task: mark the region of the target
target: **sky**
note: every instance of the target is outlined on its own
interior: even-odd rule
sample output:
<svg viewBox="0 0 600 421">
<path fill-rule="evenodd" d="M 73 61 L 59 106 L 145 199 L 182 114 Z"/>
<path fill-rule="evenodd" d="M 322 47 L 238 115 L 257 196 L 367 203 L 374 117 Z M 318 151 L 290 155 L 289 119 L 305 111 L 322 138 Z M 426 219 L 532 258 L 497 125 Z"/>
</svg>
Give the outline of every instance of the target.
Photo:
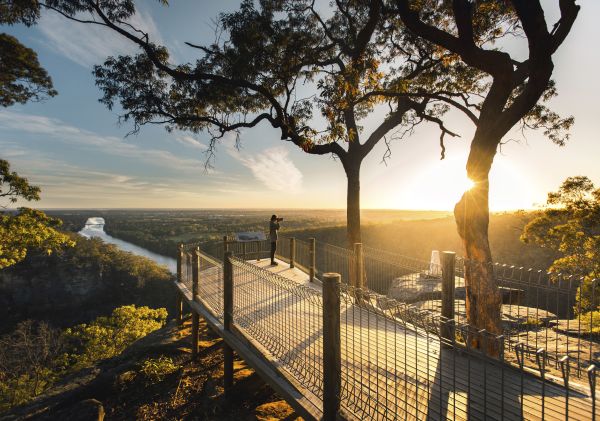
<svg viewBox="0 0 600 421">
<path fill-rule="evenodd" d="M 107 56 L 137 52 L 133 45 L 107 30 L 69 21 L 55 14 L 45 13 L 37 26 L 30 28 L 18 26 L 1 28 L 38 53 L 40 62 L 49 71 L 59 95 L 46 101 L 0 109 L 0 157 L 9 160 L 13 169 L 42 188 L 42 199 L 35 207 L 51 208 L 344 208 L 346 201 L 346 179 L 340 162 L 329 157 L 308 155 L 290 143 L 280 140 L 277 131 L 264 124 L 241 132 L 242 150 L 236 151 L 230 136 L 219 146 L 213 169 L 205 170 L 207 134 L 169 133 L 159 126 L 144 126 L 137 135 L 126 136 L 133 128 L 130 123 L 118 124 L 118 108 L 111 111 L 97 101 L 101 94 L 91 73 L 94 64 L 101 64 Z M 592 45 L 600 39 L 600 2 L 596 0 L 579 0 L 581 11 L 572 31 L 554 57 L 554 76 L 559 94 L 549 105 L 563 116 L 574 115 L 575 122 L 568 145 L 557 147 L 540 132 L 510 132 L 495 159 L 490 177 L 490 209 L 494 211 L 534 208 L 544 203 L 548 191 L 555 191 L 567 176 L 586 175 L 600 186 L 600 145 L 597 127 L 600 91 L 597 75 L 600 64 L 600 50 Z M 464 169 L 474 128 L 470 121 L 456 113 L 451 113 L 447 126 L 462 136 L 446 141 L 446 160 L 440 161 L 439 133 L 435 126 L 420 126 L 411 137 L 391 143 L 391 158 L 382 163 L 385 147 L 379 144 L 363 162 L 361 174 L 361 203 L 363 208 L 451 210 L 467 183 Z M 214 40 L 214 19 L 219 12 L 235 10 L 238 1 L 172 0 L 168 8 L 149 0 L 141 1 L 132 23 L 150 33 L 152 39 L 168 47 L 174 60 L 183 62 L 195 59 L 194 51 L 183 42 L 208 43 Z M 556 21 L 558 0 L 543 0 L 549 22 Z M 364 123 L 366 128 L 373 127 L 385 114 L 377 112 Z M 526 40 L 519 40 L 523 45 L 513 45 L 515 51 L 524 51 Z"/>
</svg>

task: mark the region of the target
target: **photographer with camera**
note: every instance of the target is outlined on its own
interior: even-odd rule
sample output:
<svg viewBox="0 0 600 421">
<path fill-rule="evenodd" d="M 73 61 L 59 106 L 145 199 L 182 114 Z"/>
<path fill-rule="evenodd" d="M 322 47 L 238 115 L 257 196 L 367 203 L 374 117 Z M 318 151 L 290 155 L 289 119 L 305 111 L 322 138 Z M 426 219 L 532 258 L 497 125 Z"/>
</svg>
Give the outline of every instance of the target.
<svg viewBox="0 0 600 421">
<path fill-rule="evenodd" d="M 270 225 L 269 235 L 271 243 L 271 251 L 270 255 L 271 259 L 271 265 L 279 265 L 275 260 L 275 254 L 277 245 L 278 235 L 278 231 L 280 228 L 279 222 L 283 221 L 283 218 L 278 218 L 275 214 L 271 216 Z"/>
</svg>

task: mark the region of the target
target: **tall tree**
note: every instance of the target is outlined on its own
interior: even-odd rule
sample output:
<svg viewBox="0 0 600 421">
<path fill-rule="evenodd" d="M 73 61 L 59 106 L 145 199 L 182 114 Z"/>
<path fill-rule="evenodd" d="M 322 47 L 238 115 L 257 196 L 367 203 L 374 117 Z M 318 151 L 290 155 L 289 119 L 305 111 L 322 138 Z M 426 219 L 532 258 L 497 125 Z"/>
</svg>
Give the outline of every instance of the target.
<svg viewBox="0 0 600 421">
<path fill-rule="evenodd" d="M 440 90 L 433 86 L 426 90 L 430 97 L 440 98 L 464 112 L 476 126 L 466 167 L 468 176 L 476 185 L 464 194 L 454 210 L 459 234 L 463 242 L 466 256 L 472 262 L 466 266 L 467 312 L 469 322 L 477 328 L 496 334 L 501 334 L 501 298 L 490 263 L 492 259 L 488 238 L 489 210 L 489 174 L 495 154 L 504 136 L 519 122 L 527 127 L 542 128 L 553 142 L 562 145 L 568 136 L 565 132 L 573 122 L 572 118 L 563 119 L 540 103 L 557 94 L 551 78 L 554 67 L 552 57 L 569 33 L 580 10 L 574 0 L 558 0 L 560 19 L 549 27 L 539 0 L 516 0 L 504 1 L 478 0 L 426 1 L 395 0 L 389 4 L 391 12 L 398 15 L 410 33 L 450 54 L 464 66 L 465 74 L 482 73 L 485 77 L 476 92 L 451 84 Z M 516 33 L 527 40 L 528 58 L 521 60 L 497 47 L 493 41 Z M 408 96 L 419 92 L 407 92 Z"/>
<path fill-rule="evenodd" d="M 0 36 L 0 105 L 7 107 L 16 103 L 25 103 L 31 100 L 40 100 L 57 94 L 45 69 L 40 65 L 35 52 L 24 46 L 15 38 L 2 32 Z M 40 211 L 21 207 L 16 213 L 8 212 L 0 212 L 0 269 L 14 264 L 24 259 L 29 248 L 42 249 L 49 253 L 73 242 L 67 236 L 54 229 L 62 223 L 58 220 L 49 217 Z M 7 160 L 0 159 L 0 201 L 0 208 L 5 208 L 10 204 L 16 203 L 19 198 L 27 201 L 40 200 L 40 187 L 30 185 L 27 179 L 10 170 L 10 165 Z M 40 14 L 40 6 L 37 1 L 13 0 L 0 4 L 0 24 L 11 24 L 21 23 L 29 26 L 35 23 Z"/>
<path fill-rule="evenodd" d="M 257 7 L 252 0 L 242 1 L 239 11 L 219 16 L 219 41 L 209 45 L 186 44 L 200 54 L 195 63 L 171 65 L 167 49 L 152 43 L 148 34 L 130 26 L 125 20 L 134 12 L 134 2 L 47 1 L 46 6 L 74 20 L 109 27 L 139 46 L 143 52 L 135 56 L 112 57 L 95 69 L 96 82 L 104 92 L 103 102 L 111 109 L 118 101 L 123 111 L 121 119 L 134 121 L 134 130 L 147 123 L 163 123 L 167 128 L 194 131 L 208 130 L 212 135 L 208 158 L 214 153 L 216 144 L 225 134 L 265 123 L 278 130 L 281 138 L 314 155 L 332 155 L 339 159 L 347 177 L 347 234 L 349 245 L 360 241 L 360 171 L 363 160 L 382 139 L 388 144 L 396 128 L 409 129 L 421 121 L 431 121 L 440 126 L 443 135 L 456 135 L 444 128 L 439 117 L 446 109 L 430 103 L 432 99 L 368 95 L 372 92 L 394 92 L 404 83 L 419 78 L 434 80 L 443 74 L 441 68 L 448 67 L 443 54 L 424 48 L 403 49 L 393 44 L 395 33 L 383 16 L 383 4 L 378 1 L 337 1 L 322 15 L 311 0 L 295 1 L 262 0 Z M 374 130 L 367 133 L 360 124 L 369 116 L 377 115 L 374 111 L 380 111 L 382 116 Z M 78 11 L 94 14 L 94 20 L 79 19 Z"/>
</svg>

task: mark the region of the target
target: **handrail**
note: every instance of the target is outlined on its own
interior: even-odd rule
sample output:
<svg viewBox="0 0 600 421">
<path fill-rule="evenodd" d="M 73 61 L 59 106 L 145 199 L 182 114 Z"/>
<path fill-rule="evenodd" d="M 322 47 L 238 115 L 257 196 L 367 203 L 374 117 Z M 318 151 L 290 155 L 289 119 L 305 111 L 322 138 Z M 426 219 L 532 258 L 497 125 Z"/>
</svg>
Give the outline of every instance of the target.
<svg viewBox="0 0 600 421">
<path fill-rule="evenodd" d="M 571 358 L 560 358 L 561 372 L 553 377 L 550 352 L 534 350 L 531 344 L 520 344 L 513 350 L 510 339 L 483 331 L 475 331 L 470 326 L 417 307 L 347 283 L 339 283 L 339 275 L 324 274 L 325 279 L 338 279 L 335 283 L 325 282 L 322 288 L 337 287 L 324 296 L 319 287 L 305 285 L 257 266 L 250 261 L 227 253 L 221 262 L 201 251 L 191 251 L 203 264 L 187 258 L 181 260 L 181 273 L 188 273 L 188 265 L 203 269 L 192 276 L 192 285 L 188 288 L 189 277 L 177 286 L 193 309 L 215 308 L 209 318 L 228 344 L 250 361 L 271 384 L 282 389 L 285 397 L 309 419 L 320 418 L 315 408 L 329 421 L 341 416 L 351 419 L 376 419 L 419 418 L 452 418 L 450 414 L 459 419 L 528 418 L 545 406 L 548 419 L 588 418 L 595 411 L 596 399 L 589 399 L 591 390 L 569 380 Z M 472 386 L 465 401 L 458 394 L 452 399 L 438 399 L 438 395 L 455 393 L 457 385 L 463 388 Z M 227 355 L 225 385 L 229 388 L 233 381 L 233 357 Z M 441 277 L 449 282 L 456 277 L 450 264 Z M 587 373 L 590 385 L 595 385 L 596 367 L 592 365 Z M 473 349 L 469 343 L 476 335 L 484 345 L 480 349 Z M 507 366 L 513 354 L 517 355 L 519 365 Z M 270 368 L 265 368 L 255 357 L 259 354 Z M 198 302 L 189 293 L 193 290 L 198 291 Z M 534 365 L 528 363 L 530 353 L 535 358 Z M 277 375 L 268 374 L 270 369 L 279 370 Z M 290 391 L 290 387 L 300 391 L 300 396 Z M 219 317 L 219 311 L 223 311 L 226 317 Z M 421 282 L 434 282 L 430 277 Z M 197 335 L 192 332 L 192 338 L 197 342 Z"/>
</svg>

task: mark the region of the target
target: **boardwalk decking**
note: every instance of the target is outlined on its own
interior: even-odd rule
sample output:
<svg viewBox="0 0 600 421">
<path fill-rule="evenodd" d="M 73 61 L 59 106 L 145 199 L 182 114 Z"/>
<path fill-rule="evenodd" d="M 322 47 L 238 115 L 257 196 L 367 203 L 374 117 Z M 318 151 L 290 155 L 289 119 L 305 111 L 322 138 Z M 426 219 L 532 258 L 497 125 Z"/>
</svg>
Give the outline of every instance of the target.
<svg viewBox="0 0 600 421">
<path fill-rule="evenodd" d="M 438 337 L 394 318 L 364 304 L 358 305 L 348 294 L 342 294 L 341 307 L 342 388 L 341 395 L 342 407 L 346 416 L 361 419 L 399 419 L 516 420 L 520 419 L 543 420 L 590 420 L 592 412 L 592 403 L 588 393 L 564 388 L 476 353 L 443 348 Z M 317 408 L 321 408 L 323 380 L 322 299 L 320 285 L 308 282 L 308 275 L 281 262 L 279 266 L 268 266 L 268 260 L 257 262 L 238 262 L 233 269 L 234 297 L 233 323 L 239 334 L 256 345 L 255 349 L 292 382 L 301 385 L 303 397 Z M 210 260 L 200 271 L 199 296 L 209 312 L 219 321 L 223 318 L 223 291 L 222 268 Z M 191 277 L 186 276 L 183 290 L 186 300 L 191 300 Z"/>
</svg>

